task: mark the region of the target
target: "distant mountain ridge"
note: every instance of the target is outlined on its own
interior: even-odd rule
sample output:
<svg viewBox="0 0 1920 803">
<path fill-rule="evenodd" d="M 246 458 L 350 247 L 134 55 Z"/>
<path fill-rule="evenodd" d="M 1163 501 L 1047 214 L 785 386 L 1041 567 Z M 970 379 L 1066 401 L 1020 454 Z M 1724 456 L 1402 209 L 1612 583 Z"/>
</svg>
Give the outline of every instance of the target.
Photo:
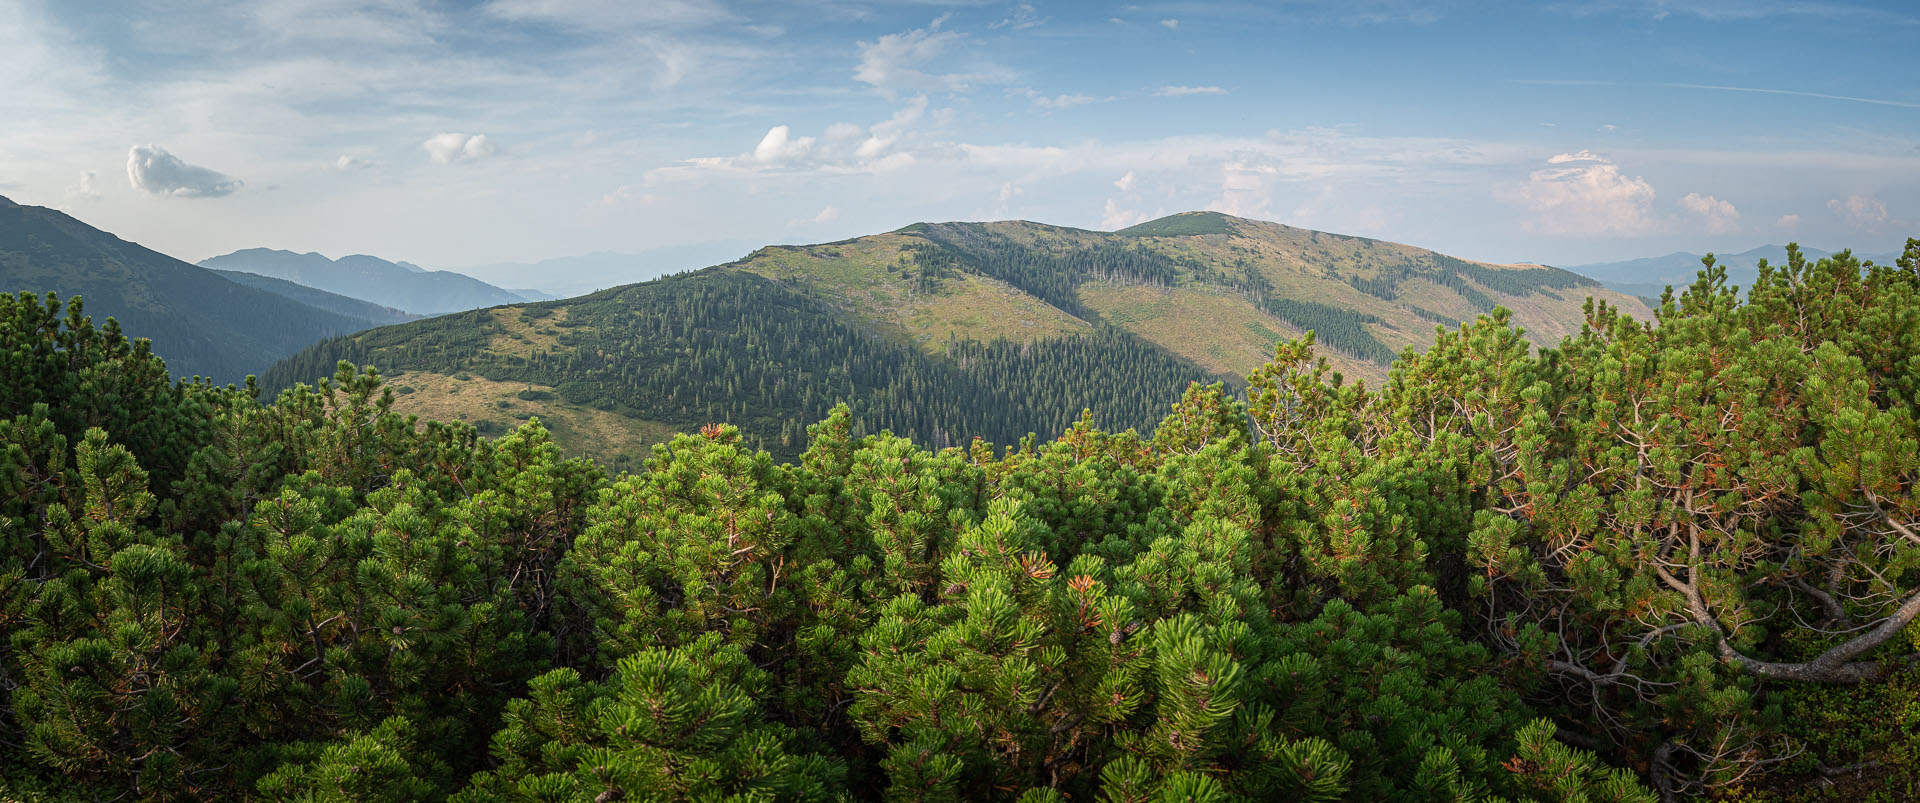
<svg viewBox="0 0 1920 803">
<path fill-rule="evenodd" d="M 607 288 L 631 284 L 731 260 L 755 249 L 760 243 L 735 240 L 656 248 L 634 253 L 601 252 L 553 258 L 530 263 L 520 262 L 493 263 L 458 267 L 457 271 L 503 287 L 533 287 L 552 298 L 577 296 Z"/>
<path fill-rule="evenodd" d="M 410 321 L 422 317 L 404 311 L 328 292 L 285 280 L 244 272 L 209 269 L 226 279 L 251 287 L 271 292 L 307 305 L 364 321 L 365 325 L 359 328 L 368 328 Z"/>
<path fill-rule="evenodd" d="M 57 293 L 63 302 L 75 295 L 83 296 L 84 311 L 98 323 L 114 317 L 129 336 L 149 338 L 175 378 L 202 376 L 221 382 L 237 382 L 322 338 L 367 328 L 377 321 L 312 306 L 267 290 L 256 288 L 121 239 L 50 208 L 21 205 L 0 196 L 0 292 Z"/>
<path fill-rule="evenodd" d="M 1568 270 L 1597 279 L 1611 289 L 1648 298 L 1657 298 L 1668 285 L 1679 288 L 1692 284 L 1702 268 L 1703 254 L 1675 252 L 1666 255 L 1619 261 L 1567 266 Z M 1714 253 L 1716 263 L 1727 268 L 1729 283 L 1745 288 L 1751 286 L 1758 277 L 1758 262 L 1764 258 L 1771 265 L 1784 264 L 1788 256 L 1785 245 L 1764 245 L 1736 253 Z M 1857 258 L 1890 265 L 1898 253 L 1854 254 Z M 1803 246 L 1800 253 L 1810 261 L 1831 256 L 1834 252 Z"/>
<path fill-rule="evenodd" d="M 200 267 L 255 274 L 286 281 L 418 315 L 434 315 L 505 304 L 520 303 L 530 299 L 466 275 L 449 271 L 430 271 L 411 264 L 356 254 L 333 260 L 314 252 L 303 253 L 254 247 L 200 261 Z"/>
<path fill-rule="evenodd" d="M 282 362 L 265 380 L 273 389 L 329 375 L 339 359 L 378 367 L 402 387 L 399 410 L 474 422 L 493 432 L 538 415 L 565 447 L 628 466 L 668 433 L 712 422 L 735 423 L 752 443 L 788 456 L 804 442 L 804 428 L 841 400 L 851 404 L 861 433 L 888 429 L 934 446 L 963 445 L 976 436 L 1007 444 L 1030 432 L 1054 435 L 1088 409 L 1106 428 L 1151 427 L 1189 382 L 1238 381 L 1271 357 L 1276 342 L 1314 330 L 1322 353 L 1348 377 L 1380 382 L 1395 354 L 1431 344 L 1436 325 L 1452 327 L 1503 305 L 1536 343 L 1551 344 L 1581 328 L 1589 295 L 1639 318 L 1652 316 L 1645 304 L 1571 272 L 1546 267 L 1472 262 L 1405 245 L 1201 212 L 1171 216 L 1118 232 L 1100 232 L 1021 221 L 913 224 L 898 230 L 822 244 L 768 246 L 724 265 L 567 299 L 473 311 L 331 339 Z"/>
</svg>

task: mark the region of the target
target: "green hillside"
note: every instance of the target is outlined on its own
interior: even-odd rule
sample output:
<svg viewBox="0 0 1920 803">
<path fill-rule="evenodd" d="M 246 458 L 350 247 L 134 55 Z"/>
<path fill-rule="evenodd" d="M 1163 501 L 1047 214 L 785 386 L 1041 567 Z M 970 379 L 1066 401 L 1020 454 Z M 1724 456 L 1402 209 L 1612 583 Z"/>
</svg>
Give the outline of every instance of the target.
<svg viewBox="0 0 1920 803">
<path fill-rule="evenodd" d="M 362 329 L 372 323 L 364 318 L 313 307 L 282 295 L 231 281 L 215 273 L 120 239 L 50 208 L 20 205 L 0 197 L 0 292 L 82 296 L 86 312 L 102 323 L 111 316 L 129 336 L 150 338 L 177 377 L 205 376 L 220 382 L 238 382 L 320 339 Z"/>
<path fill-rule="evenodd" d="M 1504 305 L 1540 344 L 1579 331 L 1589 293 L 1644 319 L 1642 303 L 1555 268 L 1479 264 L 1407 246 L 1207 213 L 1189 213 L 1113 234 L 1027 222 L 915 224 L 896 231 L 825 244 L 765 247 L 732 264 L 571 299 L 474 311 L 329 340 L 275 367 L 264 379 L 274 389 L 329 375 L 340 359 L 416 377 L 442 391 L 402 395 L 400 408 L 504 429 L 537 414 L 617 436 L 574 437 L 559 426 L 562 444 L 616 464 L 633 457 L 649 433 L 726 422 L 739 425 L 749 442 L 787 457 L 796 452 L 802 427 L 842 400 L 851 405 L 859 432 L 890 430 L 938 448 L 980 437 L 999 442 L 1059 432 L 1088 408 L 1108 426 L 1145 428 L 1188 381 L 1238 381 L 1268 358 L 1275 342 L 1313 331 L 1338 371 L 1377 384 L 1401 350 L 1430 342 L 1436 326 L 1452 327 Z M 518 383 L 548 398 L 509 399 L 491 383 Z M 634 427 L 605 427 L 608 412 Z"/>
<path fill-rule="evenodd" d="M 474 394 L 476 404 L 446 410 L 487 430 L 512 424 L 522 402 L 562 401 L 568 419 L 594 409 L 683 431 L 719 421 L 737 424 L 756 445 L 791 456 L 803 445 L 804 426 L 844 400 L 854 405 L 860 433 L 887 429 L 936 446 L 962 444 L 977 436 L 1004 443 L 1035 431 L 1059 431 L 1091 407 L 1104 422 L 1147 428 L 1189 382 L 1213 379 L 1207 372 L 1118 328 L 1082 326 L 1078 333 L 1035 341 L 951 339 L 938 354 L 866 330 L 813 295 L 745 271 L 712 269 L 567 300 L 460 313 L 326 341 L 278 365 L 262 379 L 272 389 L 322 376 L 340 359 L 395 372 L 474 376 L 529 386 L 525 399 L 488 401 L 477 385 L 457 385 L 452 392 Z M 615 452 L 599 441 L 567 444 L 618 466 L 644 453 L 645 441 Z M 413 392 L 399 397 L 401 410 L 443 400 Z"/>
</svg>

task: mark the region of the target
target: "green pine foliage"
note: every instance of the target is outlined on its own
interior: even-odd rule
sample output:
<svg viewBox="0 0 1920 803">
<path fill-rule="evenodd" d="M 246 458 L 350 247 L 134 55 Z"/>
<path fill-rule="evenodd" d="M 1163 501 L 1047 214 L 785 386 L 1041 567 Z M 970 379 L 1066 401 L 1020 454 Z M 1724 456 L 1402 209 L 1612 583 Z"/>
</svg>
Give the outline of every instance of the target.
<svg viewBox="0 0 1920 803">
<path fill-rule="evenodd" d="M 829 405 L 788 461 L 760 448 L 745 427 L 715 423 L 656 447 L 643 468 L 614 478 L 585 460 L 565 460 L 536 420 L 491 440 L 468 426 L 402 418 L 379 374 L 342 363 L 328 380 L 261 401 L 250 390 L 173 382 L 145 346 L 32 297 L 1 307 L 0 548 L 0 799 L 552 801 L 1073 800 L 1542 801 L 1636 803 L 1687 796 L 1758 801 L 1820 800 L 1819 778 L 1864 801 L 1910 796 L 1920 600 L 1920 427 L 1913 408 L 1920 343 L 1920 240 L 1895 267 L 1795 257 L 1738 297 L 1714 265 L 1645 324 L 1595 305 L 1585 330 L 1552 350 L 1534 350 L 1499 309 L 1404 357 L 1381 390 L 1343 383 L 1314 352 L 1314 337 L 1286 343 L 1246 383 L 1175 386 L 1157 427 L 1106 431 L 1097 411 L 1059 422 L 1056 437 L 951 446 L 865 430 L 855 406 Z M 715 308 L 760 288 L 716 286 Z M 433 348 L 465 348 L 453 326 Z M 763 307 L 768 326 L 804 325 Z M 700 326 L 661 317 L 635 326 Z"/>
</svg>

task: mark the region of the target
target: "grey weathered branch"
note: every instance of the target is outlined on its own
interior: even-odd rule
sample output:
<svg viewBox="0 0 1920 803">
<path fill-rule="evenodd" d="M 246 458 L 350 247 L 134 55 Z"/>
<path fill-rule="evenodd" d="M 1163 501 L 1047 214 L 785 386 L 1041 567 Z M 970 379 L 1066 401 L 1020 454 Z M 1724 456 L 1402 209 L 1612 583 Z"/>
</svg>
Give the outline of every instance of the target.
<svg viewBox="0 0 1920 803">
<path fill-rule="evenodd" d="M 1920 614 L 1920 591 L 1916 591 L 1888 616 L 1866 632 L 1831 648 L 1809 661 L 1798 663 L 1763 661 L 1743 654 L 1731 644 L 1725 631 L 1714 617 L 1697 587 L 1680 581 L 1663 567 L 1655 565 L 1654 570 L 1663 583 L 1681 594 L 1692 619 L 1715 634 L 1720 657 L 1726 663 L 1750 674 L 1769 679 L 1811 683 L 1848 684 L 1877 680 L 1886 674 L 1889 665 L 1875 661 L 1859 661 L 1855 659 L 1877 648 L 1897 635 Z"/>
</svg>

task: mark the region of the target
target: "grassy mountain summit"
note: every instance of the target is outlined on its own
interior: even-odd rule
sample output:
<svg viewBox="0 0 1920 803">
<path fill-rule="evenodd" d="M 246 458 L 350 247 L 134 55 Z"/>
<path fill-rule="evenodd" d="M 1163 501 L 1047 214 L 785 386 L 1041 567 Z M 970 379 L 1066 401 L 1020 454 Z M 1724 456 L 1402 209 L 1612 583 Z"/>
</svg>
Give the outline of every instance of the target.
<svg viewBox="0 0 1920 803">
<path fill-rule="evenodd" d="M 1451 327 L 1503 305 L 1538 344 L 1578 331 L 1590 294 L 1642 319 L 1651 314 L 1640 302 L 1554 268 L 1471 262 L 1404 245 L 1198 211 L 1113 233 L 1021 221 L 915 224 L 890 232 L 824 244 L 769 246 L 728 264 L 566 300 L 502 307 L 380 329 L 320 344 L 270 371 L 268 385 L 282 387 L 328 374 L 340 358 L 377 366 L 417 393 L 403 395 L 401 405 L 503 429 L 536 414 L 553 426 L 562 443 L 615 462 L 669 431 L 721 420 L 736 423 L 750 440 L 777 452 L 798 448 L 802 427 L 842 399 L 852 403 L 860 427 L 891 430 L 939 447 L 979 436 L 1005 444 L 1029 432 L 1058 433 L 1088 408 L 1107 427 L 1148 427 L 1189 381 L 1238 381 L 1268 358 L 1276 342 L 1313 330 L 1338 371 L 1378 384 L 1397 352 L 1429 343 L 1436 325 Z"/>
<path fill-rule="evenodd" d="M 62 297 L 82 296 L 85 312 L 102 323 L 112 316 L 130 336 L 150 338 L 176 377 L 205 376 L 220 382 L 237 382 L 321 338 L 351 332 L 384 322 L 341 309 L 321 308 L 264 288 L 250 286 L 118 238 L 53 209 L 17 204 L 0 197 L 0 292 L 57 293 Z"/>
</svg>

